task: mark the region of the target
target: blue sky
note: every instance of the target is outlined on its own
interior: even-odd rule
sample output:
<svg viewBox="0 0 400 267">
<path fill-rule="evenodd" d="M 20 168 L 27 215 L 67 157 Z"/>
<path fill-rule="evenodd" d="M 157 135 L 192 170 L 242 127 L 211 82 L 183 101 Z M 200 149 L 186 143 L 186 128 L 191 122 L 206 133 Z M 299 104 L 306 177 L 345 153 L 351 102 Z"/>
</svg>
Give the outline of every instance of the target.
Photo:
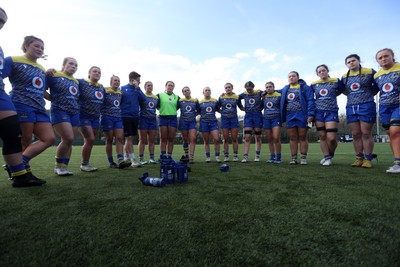
<svg viewBox="0 0 400 267">
<path fill-rule="evenodd" d="M 76 57 L 79 65 L 75 78 L 86 78 L 88 69 L 94 64 L 102 68 L 102 84 L 108 85 L 111 74 L 119 75 L 123 84 L 127 84 L 129 72 L 134 70 L 142 74 L 142 82 L 149 80 L 154 82 L 154 93 L 163 92 L 165 81 L 170 80 L 176 83 L 175 93 L 181 95 L 181 88 L 187 85 L 191 88 L 193 97 L 202 98 L 202 90 L 206 85 L 212 88 L 212 96 L 217 98 L 223 90 L 223 85 L 227 82 L 233 83 L 235 93 L 242 93 L 244 83 L 250 79 L 262 90 L 266 81 L 273 81 L 278 89 L 287 84 L 287 73 L 295 69 L 308 84 L 318 79 L 314 71 L 316 66 L 324 63 L 330 67 L 332 77 L 339 77 L 347 71 L 343 59 L 353 52 L 361 56 L 363 66 L 379 69 L 374 57 L 377 50 L 386 47 L 393 48 L 396 54 L 400 54 L 399 2 L 395 0 L 367 1 L 284 1 L 251 1 L 204 0 L 200 1 L 182 0 L 161 0 L 157 1 L 141 0 L 124 1 L 60 0 L 9 0 L 2 3 L 10 19 L 0 33 L 1 45 L 6 55 L 22 55 L 20 48 L 25 35 L 34 35 L 43 38 L 48 59 L 38 61 L 46 68 L 60 69 L 63 58 L 67 56 Z M 340 95 L 339 100 L 341 112 L 344 112 L 346 98 Z"/>
</svg>

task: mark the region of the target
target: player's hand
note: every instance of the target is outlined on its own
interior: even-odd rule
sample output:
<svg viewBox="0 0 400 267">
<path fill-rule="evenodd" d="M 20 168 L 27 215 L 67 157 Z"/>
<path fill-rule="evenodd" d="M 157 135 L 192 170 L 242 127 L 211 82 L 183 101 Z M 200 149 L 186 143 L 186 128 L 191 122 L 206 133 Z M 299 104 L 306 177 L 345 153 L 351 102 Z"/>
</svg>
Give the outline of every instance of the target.
<svg viewBox="0 0 400 267">
<path fill-rule="evenodd" d="M 54 76 L 55 72 L 56 74 L 56 69 L 52 68 L 51 68 L 46 71 L 46 75 L 50 76 Z"/>
</svg>

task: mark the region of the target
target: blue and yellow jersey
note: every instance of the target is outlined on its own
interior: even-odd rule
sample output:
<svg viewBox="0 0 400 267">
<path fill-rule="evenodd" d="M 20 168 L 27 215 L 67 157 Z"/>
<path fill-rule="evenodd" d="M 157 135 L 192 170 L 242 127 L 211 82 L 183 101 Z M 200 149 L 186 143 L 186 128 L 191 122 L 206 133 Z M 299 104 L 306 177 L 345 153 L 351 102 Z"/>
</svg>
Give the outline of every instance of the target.
<svg viewBox="0 0 400 267">
<path fill-rule="evenodd" d="M 286 105 L 286 109 L 288 112 L 292 112 L 301 111 L 302 109 L 300 98 L 300 91 L 299 93 L 300 88 L 300 84 L 294 86 L 292 85 L 290 85 L 288 90 L 287 91 L 286 100 L 285 98 Z"/>
<path fill-rule="evenodd" d="M 199 111 L 199 102 L 197 98 L 192 98 L 188 99 L 184 98 L 180 98 L 178 104 L 178 106 L 180 110 L 180 119 L 186 121 L 190 122 L 194 122 L 196 121 L 196 117 Z"/>
<path fill-rule="evenodd" d="M 253 90 L 253 93 L 250 94 L 246 91 L 240 94 L 239 96 L 239 100 L 245 99 L 244 100 L 244 104 L 245 112 L 261 112 L 262 108 L 262 98 L 261 100 L 262 91 L 258 89 Z"/>
<path fill-rule="evenodd" d="M 3 81 L 3 76 L 4 60 L 4 54 L 2 49 L 0 46 L 0 93 L 3 92 L 5 93 L 5 88 L 4 90 L 5 85 Z"/>
<path fill-rule="evenodd" d="M 277 118 L 280 117 L 280 109 L 281 93 L 277 92 L 273 92 L 275 93 L 264 95 L 263 100 L 263 106 L 264 108 L 263 117 L 267 119 Z"/>
<path fill-rule="evenodd" d="M 109 87 L 106 87 L 105 89 L 104 102 L 101 108 L 101 115 L 103 116 L 116 117 L 120 118 L 121 116 L 121 103 L 122 93 L 119 89 L 115 90 Z"/>
<path fill-rule="evenodd" d="M 104 102 L 105 89 L 102 84 L 98 83 L 93 83 L 89 80 L 79 79 L 79 90 L 80 94 L 79 98 L 80 112 L 98 118 L 100 115 L 102 106 Z"/>
<path fill-rule="evenodd" d="M 377 72 L 374 76 L 375 82 L 379 88 L 380 92 L 379 104 L 385 106 L 398 106 L 400 98 L 400 63 L 396 62 L 393 67 L 388 70 L 384 70 L 382 69 Z"/>
<path fill-rule="evenodd" d="M 218 101 L 221 108 L 221 117 L 224 118 L 236 118 L 237 116 L 237 108 L 243 107 L 240 101 L 239 96 L 234 93 L 232 93 L 232 95 L 223 94 L 219 99 Z"/>
<path fill-rule="evenodd" d="M 24 56 L 5 57 L 2 74 L 2 78 L 8 77 L 13 89 L 10 94 L 11 100 L 15 103 L 21 103 L 30 106 L 39 110 L 45 110 L 44 92 L 47 88 L 46 83 L 46 78 L 45 69 L 41 65 L 30 60 Z"/>
<path fill-rule="evenodd" d="M 209 98 L 211 99 L 204 99 L 200 100 L 199 105 L 199 109 L 201 117 L 200 116 L 200 121 L 207 122 L 212 122 L 217 120 L 216 115 L 215 116 L 217 109 L 218 111 L 220 107 L 219 106 L 217 99 L 213 98 Z"/>
<path fill-rule="evenodd" d="M 361 68 L 361 71 L 350 71 L 348 77 L 345 73 L 341 79 L 344 85 L 344 90 L 343 94 L 347 95 L 347 106 L 352 105 L 357 105 L 365 103 L 374 102 L 374 96 L 379 92 L 379 88 L 375 85 L 374 78 L 375 70 L 368 68 Z"/>
<path fill-rule="evenodd" d="M 315 106 L 316 110 L 325 111 L 338 111 L 337 96 L 343 92 L 344 88 L 342 82 L 337 78 L 329 78 L 325 80 L 320 79 L 316 81 L 312 82 L 311 87 L 314 92 L 315 96 Z"/>
<path fill-rule="evenodd" d="M 61 72 L 57 72 L 52 76 L 47 76 L 46 81 L 47 85 L 50 90 L 51 100 L 51 109 L 55 108 L 62 111 L 69 113 L 74 114 L 78 113 L 80 108 L 78 103 L 79 91 L 79 84 L 78 80 Z"/>
<path fill-rule="evenodd" d="M 148 95 L 149 94 L 145 94 L 147 100 L 140 102 L 140 117 L 147 118 L 156 118 L 156 115 L 157 107 L 159 103 L 159 99 L 156 95 L 152 94 Z"/>
</svg>

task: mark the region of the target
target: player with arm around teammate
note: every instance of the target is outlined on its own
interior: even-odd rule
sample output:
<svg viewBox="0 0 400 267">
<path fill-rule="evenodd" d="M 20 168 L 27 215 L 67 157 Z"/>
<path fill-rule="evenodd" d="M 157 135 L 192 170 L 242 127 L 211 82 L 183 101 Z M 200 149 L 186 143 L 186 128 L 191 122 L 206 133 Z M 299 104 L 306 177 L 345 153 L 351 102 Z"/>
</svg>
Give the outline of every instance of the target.
<svg viewBox="0 0 400 267">
<path fill-rule="evenodd" d="M 281 93 L 275 91 L 275 87 L 273 82 L 267 82 L 265 85 L 266 93 L 262 96 L 263 106 L 264 107 L 263 114 L 263 125 L 264 131 L 268 139 L 269 150 L 270 152 L 270 157 L 267 163 L 271 163 L 280 164 L 281 162 L 281 124 L 282 126 L 280 110 Z"/>
<path fill-rule="evenodd" d="M 149 155 L 149 164 L 157 164 L 156 160 L 154 159 L 155 143 L 155 139 L 157 131 L 157 108 L 159 101 L 158 97 L 153 94 L 153 84 L 151 81 L 147 81 L 144 86 L 145 88 L 145 92 L 146 100 L 140 103 L 140 109 L 139 132 L 139 152 L 140 164 L 147 164 L 147 162 L 144 158 L 144 152 L 146 143 L 148 145 Z"/>
<path fill-rule="evenodd" d="M 78 101 L 79 93 L 79 81 L 72 76 L 77 71 L 78 65 L 77 60 L 71 57 L 66 57 L 63 61 L 62 68 L 60 72 L 49 70 L 51 74 L 47 76 L 47 85 L 51 93 L 47 96 L 49 101 L 51 101 L 50 115 L 54 130 L 61 139 L 56 151 L 56 159 L 54 173 L 60 176 L 66 176 L 74 174 L 68 170 L 68 166 L 72 152 L 72 145 L 74 138 L 74 132 L 78 127 L 80 123 L 79 118 L 79 111 L 80 109 Z"/>
<path fill-rule="evenodd" d="M 184 153 L 185 157 L 189 159 L 189 163 L 194 163 L 194 157 L 196 142 L 197 135 L 196 122 L 196 117 L 198 113 L 199 107 L 199 102 L 197 98 L 191 98 L 191 91 L 189 87 L 185 86 L 182 90 L 184 97 L 180 98 L 178 104 L 180 111 L 179 125 L 179 129 L 181 132 L 183 141 L 183 145 Z"/>
<path fill-rule="evenodd" d="M 210 87 L 204 87 L 203 92 L 204 98 L 199 102 L 200 122 L 200 129 L 199 129 L 202 134 L 203 138 L 205 151 L 206 155 L 206 163 L 211 162 L 210 153 L 210 145 L 209 141 L 211 135 L 214 143 L 214 150 L 216 162 L 221 163 L 220 154 L 220 142 L 218 125 L 218 121 L 215 114 L 220 108 L 217 99 L 211 97 L 211 91 Z"/>
<path fill-rule="evenodd" d="M 261 139 L 263 118 L 262 113 L 262 102 L 261 95 L 264 93 L 258 89 L 254 89 L 255 87 L 254 83 L 250 81 L 247 81 L 244 86 L 246 90 L 239 95 L 239 100 L 244 99 L 244 109 L 245 113 L 244 122 L 244 132 L 245 136 L 244 151 L 242 163 L 248 162 L 248 156 L 253 130 L 255 135 L 255 141 L 256 153 L 254 161 L 259 162 L 260 161 L 261 145 Z"/>
<path fill-rule="evenodd" d="M 122 96 L 122 92 L 119 90 L 120 82 L 120 77 L 113 75 L 110 79 L 110 87 L 105 88 L 105 93 L 104 102 L 101 108 L 101 125 L 106 138 L 106 142 L 105 147 L 108 163 L 110 168 L 117 168 L 122 169 L 131 166 L 131 160 L 124 160 L 123 153 L 123 125 L 121 115 L 121 110 L 120 105 Z M 117 155 L 118 163 L 115 163 L 113 158 L 112 151 L 112 145 L 115 138 L 115 144 Z"/>
<path fill-rule="evenodd" d="M 46 182 L 33 176 L 31 172 L 26 171 L 22 156 L 22 147 L 20 134 L 21 132 L 17 113 L 13 104 L 10 98 L 4 90 L 3 74 L 4 66 L 4 56 L 3 51 L 0 46 L 0 138 L 2 139 L 3 143 L 2 151 L 3 157 L 6 163 L 6 169 L 9 173 L 13 187 L 20 187 L 41 186 Z M 2 29 L 8 18 L 6 13 L 0 6 L 0 29 Z"/>
<path fill-rule="evenodd" d="M 337 147 L 337 135 L 339 118 L 338 111 L 337 96 L 343 92 L 343 85 L 339 78 L 331 78 L 329 75 L 329 69 L 327 65 L 323 64 L 316 67 L 316 74 L 320 79 L 311 83 L 311 87 L 315 95 L 315 118 L 316 128 L 318 132 L 320 141 L 320 147 L 324 157 L 319 163 L 323 166 L 330 166 Z"/>
<path fill-rule="evenodd" d="M 389 48 L 380 49 L 376 54 L 376 59 L 381 68 L 374 76 L 375 81 L 380 90 L 379 107 L 379 113 L 382 125 L 386 130 L 390 138 L 390 145 L 394 159 L 394 165 L 386 170 L 387 173 L 400 173 L 400 63 L 396 62 L 393 50 Z"/>
<path fill-rule="evenodd" d="M 224 157 L 224 162 L 228 162 L 230 158 L 229 157 L 229 139 L 233 140 L 232 141 L 233 155 L 233 161 L 236 162 L 238 161 L 238 137 L 239 123 L 237 111 L 238 108 L 243 109 L 243 107 L 238 95 L 233 92 L 233 83 L 226 83 L 224 86 L 225 92 L 219 97 L 218 102 L 221 109 L 221 123 L 220 127 L 222 132 L 223 139 Z"/>
<path fill-rule="evenodd" d="M 374 75 L 376 71 L 370 68 L 365 68 L 361 66 L 359 56 L 355 54 L 351 54 L 345 58 L 345 63 L 349 70 L 343 75 L 342 80 L 344 87 L 343 94 L 347 96 L 346 113 L 347 123 L 351 131 L 353 138 L 353 144 L 356 155 L 356 159 L 351 166 L 354 167 L 371 168 L 372 166 L 371 160 L 376 156 L 373 153 L 374 142 L 372 134 L 372 130 L 373 126 L 376 121 L 376 104 L 373 97 L 379 92 L 379 88 L 376 85 L 374 79 Z"/>
<path fill-rule="evenodd" d="M 315 114 L 314 95 L 312 89 L 306 84 L 304 80 L 300 79 L 297 71 L 291 71 L 288 75 L 288 80 L 289 84 L 284 87 L 281 91 L 281 101 L 280 106 L 281 110 L 282 122 L 286 122 L 288 135 L 290 140 L 291 161 L 288 163 L 291 165 L 297 165 L 297 161 L 299 146 L 301 155 L 300 162 L 301 165 L 307 165 L 308 142 L 307 137 L 307 131 L 308 127 L 307 124 L 313 122 Z"/>
</svg>

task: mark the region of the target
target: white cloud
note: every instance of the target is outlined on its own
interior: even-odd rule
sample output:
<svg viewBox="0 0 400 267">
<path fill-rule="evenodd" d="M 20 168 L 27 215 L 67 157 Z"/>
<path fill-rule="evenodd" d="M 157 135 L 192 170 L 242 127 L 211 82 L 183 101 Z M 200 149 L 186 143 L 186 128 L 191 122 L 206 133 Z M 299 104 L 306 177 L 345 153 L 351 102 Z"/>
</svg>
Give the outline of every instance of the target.
<svg viewBox="0 0 400 267">
<path fill-rule="evenodd" d="M 297 61 L 301 60 L 303 58 L 300 56 L 290 56 L 285 54 L 284 56 L 283 54 L 283 61 L 288 65 L 292 64 Z"/>
<path fill-rule="evenodd" d="M 261 48 L 254 50 L 254 56 L 262 63 L 270 62 L 276 59 L 276 58 L 278 54 L 276 53 L 267 53 L 267 51 L 265 49 Z"/>
</svg>

